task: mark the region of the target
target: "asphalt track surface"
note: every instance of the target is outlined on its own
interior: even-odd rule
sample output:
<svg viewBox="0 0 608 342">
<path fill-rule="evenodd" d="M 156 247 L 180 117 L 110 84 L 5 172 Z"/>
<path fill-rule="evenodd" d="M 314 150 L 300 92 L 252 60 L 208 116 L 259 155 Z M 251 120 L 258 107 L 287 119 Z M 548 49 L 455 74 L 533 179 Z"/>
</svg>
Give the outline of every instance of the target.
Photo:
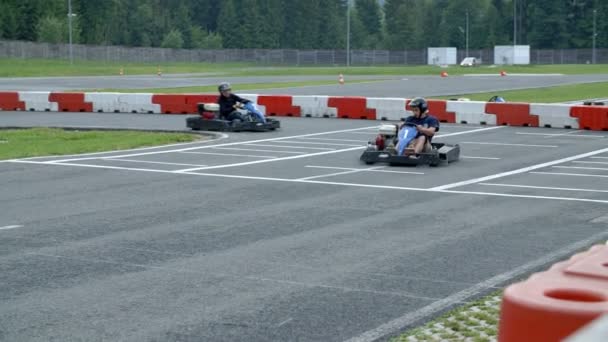
<svg viewBox="0 0 608 342">
<path fill-rule="evenodd" d="M 346 85 L 338 85 L 338 76 L 283 76 L 261 77 L 229 77 L 182 75 L 170 75 L 161 77 L 149 76 L 76 77 L 26 78 L 4 78 L 0 84 L 0 90 L 9 91 L 58 91 L 114 88 L 115 89 L 135 89 L 217 85 L 224 80 L 235 84 L 234 89 L 237 93 L 279 94 L 294 95 L 323 95 L 346 96 L 389 97 L 437 96 L 483 92 L 498 92 L 508 90 L 594 82 L 608 81 L 608 74 L 590 75 L 536 75 L 532 76 L 514 75 L 499 78 L 497 70 L 494 76 L 451 76 L 447 78 L 436 76 L 352 76 L 346 75 Z M 239 91 L 237 83 L 265 83 L 311 81 L 314 80 L 336 80 L 334 85 Z M 354 79 L 371 81 L 363 83 L 348 83 Z"/>
<path fill-rule="evenodd" d="M 608 154 L 606 132 L 512 127 L 490 127 L 443 124 L 438 141 L 461 144 L 463 158 L 450 166 L 406 168 L 361 165 L 358 159 L 367 140 L 374 136 L 378 121 L 281 118 L 283 129 L 267 134 L 242 133 L 204 142 L 140 150 L 0 162 L 0 333 L 0 339 L 10 341 L 86 340 L 149 341 L 370 341 L 391 335 L 429 319 L 450 308 L 494 290 L 608 238 L 606 229 L 608 198 Z M 184 129 L 184 117 L 128 114 L 0 113 L 0 125 L 95 125 L 149 128 Z"/>
</svg>

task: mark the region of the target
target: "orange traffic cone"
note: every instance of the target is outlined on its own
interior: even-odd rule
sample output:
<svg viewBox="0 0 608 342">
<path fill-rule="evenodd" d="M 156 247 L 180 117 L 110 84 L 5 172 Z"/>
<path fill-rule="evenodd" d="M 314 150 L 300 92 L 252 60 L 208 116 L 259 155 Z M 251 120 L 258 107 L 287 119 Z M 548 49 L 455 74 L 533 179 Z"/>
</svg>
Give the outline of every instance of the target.
<svg viewBox="0 0 608 342">
<path fill-rule="evenodd" d="M 449 76 L 447 72 L 446 71 L 442 71 L 441 73 L 441 77 L 444 78 Z"/>
<path fill-rule="evenodd" d="M 500 72 L 500 76 L 502 77 L 507 76 L 507 74 L 504 70 Z"/>
<path fill-rule="evenodd" d="M 344 85 L 345 82 L 343 74 L 340 74 L 339 77 L 339 83 L 340 85 Z"/>
</svg>

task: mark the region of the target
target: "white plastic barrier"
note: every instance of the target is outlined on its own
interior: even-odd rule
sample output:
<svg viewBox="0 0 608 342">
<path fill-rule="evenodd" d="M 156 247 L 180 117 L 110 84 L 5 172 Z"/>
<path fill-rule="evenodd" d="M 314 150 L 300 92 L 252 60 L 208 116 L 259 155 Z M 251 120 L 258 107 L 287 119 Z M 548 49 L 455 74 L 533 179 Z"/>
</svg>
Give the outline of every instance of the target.
<svg viewBox="0 0 608 342">
<path fill-rule="evenodd" d="M 497 120 L 495 114 L 488 114 L 485 112 L 486 102 L 466 101 L 448 101 L 446 111 L 455 113 L 456 123 L 479 124 L 496 125 Z"/>
<path fill-rule="evenodd" d="M 120 94 L 117 103 L 118 107 L 118 111 L 124 113 L 145 113 L 143 114 L 152 113 L 161 113 L 161 105 L 152 103 L 153 94 L 141 93 L 134 93 L 130 94 Z"/>
<path fill-rule="evenodd" d="M 575 129 L 579 129 L 579 124 L 578 119 L 570 116 L 571 105 L 563 104 L 530 104 L 530 111 L 531 115 L 537 115 L 539 118 L 539 126 L 542 127 L 565 128 L 567 127 Z"/>
<path fill-rule="evenodd" d="M 328 107 L 329 96 L 292 96 L 292 106 L 296 106 L 300 107 L 302 116 L 320 117 L 324 117 L 337 118 L 337 108 L 332 108 Z"/>
<path fill-rule="evenodd" d="M 406 99 L 402 98 L 367 98 L 367 109 L 376 109 L 376 118 L 379 120 L 400 121 L 408 116 L 408 112 L 406 110 Z"/>
<path fill-rule="evenodd" d="M 120 95 L 119 93 L 85 93 L 85 102 L 92 103 L 94 112 L 112 113 L 120 110 L 119 109 L 118 100 Z"/>
<path fill-rule="evenodd" d="M 50 102 L 49 99 L 50 92 L 19 92 L 19 100 L 25 103 L 25 110 L 30 111 L 50 111 L 54 112 L 58 111 L 58 103 Z"/>
</svg>

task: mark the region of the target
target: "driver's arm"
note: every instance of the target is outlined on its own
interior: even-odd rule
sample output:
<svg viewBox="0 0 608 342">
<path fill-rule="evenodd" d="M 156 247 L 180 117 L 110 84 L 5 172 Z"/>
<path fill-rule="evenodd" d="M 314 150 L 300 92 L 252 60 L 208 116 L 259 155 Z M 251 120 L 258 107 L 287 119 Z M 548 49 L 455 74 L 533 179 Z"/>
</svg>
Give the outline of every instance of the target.
<svg viewBox="0 0 608 342">
<path fill-rule="evenodd" d="M 430 137 L 434 136 L 437 131 L 437 127 L 432 127 L 426 128 L 420 125 L 418 125 L 417 128 L 418 131 L 425 135 Z"/>
</svg>

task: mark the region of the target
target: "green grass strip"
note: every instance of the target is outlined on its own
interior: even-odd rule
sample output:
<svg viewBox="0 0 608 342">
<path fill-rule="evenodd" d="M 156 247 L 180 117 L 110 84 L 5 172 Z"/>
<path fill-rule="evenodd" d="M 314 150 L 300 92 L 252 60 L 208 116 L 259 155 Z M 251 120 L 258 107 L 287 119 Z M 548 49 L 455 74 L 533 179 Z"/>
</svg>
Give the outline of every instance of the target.
<svg viewBox="0 0 608 342">
<path fill-rule="evenodd" d="M 498 331 L 499 308 L 500 302 L 496 300 L 496 297 L 501 298 L 503 290 L 499 290 L 485 297 L 450 311 L 444 314 L 436 319 L 421 326 L 410 330 L 398 337 L 391 340 L 391 342 L 401 342 L 438 340 L 430 336 L 440 337 L 440 340 L 453 341 L 463 341 L 468 338 L 474 341 L 491 341 L 496 338 Z"/>
<path fill-rule="evenodd" d="M 506 101 L 511 102 L 544 103 L 553 103 L 599 98 L 608 98 L 608 82 L 600 82 L 596 83 L 589 83 L 541 88 L 528 89 L 508 91 L 504 91 L 470 94 L 456 94 L 448 96 L 436 97 L 440 99 L 461 98 L 467 98 L 476 101 L 488 101 L 492 96 L 497 95 L 502 96 Z"/>
<path fill-rule="evenodd" d="M 313 75 L 336 76 L 342 72 L 346 77 L 356 75 L 391 75 L 395 76 L 420 75 L 431 75 L 438 76 L 442 70 L 446 70 L 451 75 L 498 73 L 502 70 L 511 73 L 565 74 L 569 75 L 580 74 L 595 74 L 608 73 L 606 65 L 540 65 L 518 66 L 489 66 L 469 67 L 451 66 L 447 68 L 425 65 L 407 66 L 356 66 L 352 67 L 338 66 L 261 66 L 250 63 L 126 63 L 76 60 L 72 66 L 67 60 L 45 59 L 5 59 L 0 59 L 0 77 L 31 77 L 68 76 L 119 76 L 121 68 L 125 75 L 156 75 L 159 65 L 163 74 L 197 73 L 230 76 L 278 76 Z"/>
<path fill-rule="evenodd" d="M 121 150 L 144 147 L 158 146 L 176 143 L 192 142 L 202 137 L 191 134 L 143 132 L 131 131 L 80 131 L 46 128 L 34 128 L 32 129 L 20 129 L 0 130 L 0 160 L 43 156 L 66 155 Z"/>
<path fill-rule="evenodd" d="M 209 86 L 195 86 L 183 87 L 161 88 L 129 89 L 119 89 L 113 88 L 97 89 L 73 90 L 71 91 L 98 92 L 133 93 L 217 93 L 217 85 L 213 85 Z M 337 81 L 312 81 L 290 82 L 266 83 L 254 83 L 232 84 L 233 89 L 240 92 L 248 90 L 278 89 L 314 86 L 318 86 L 335 85 L 336 87 L 340 86 Z M 352 80 L 348 83 L 362 83 L 379 82 L 383 80 Z"/>
</svg>

